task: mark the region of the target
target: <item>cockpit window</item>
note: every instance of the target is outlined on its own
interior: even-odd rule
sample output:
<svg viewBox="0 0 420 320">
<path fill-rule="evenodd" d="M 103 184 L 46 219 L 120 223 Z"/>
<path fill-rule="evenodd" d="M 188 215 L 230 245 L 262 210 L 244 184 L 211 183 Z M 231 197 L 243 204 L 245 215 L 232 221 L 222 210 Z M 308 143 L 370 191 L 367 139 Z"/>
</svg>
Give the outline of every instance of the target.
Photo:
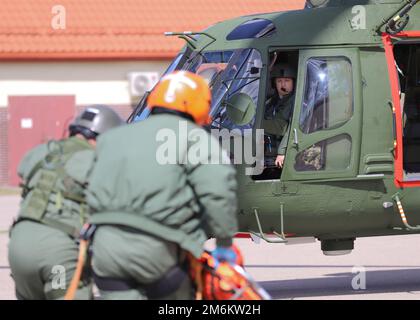
<svg viewBox="0 0 420 320">
<path fill-rule="evenodd" d="M 184 53 L 180 53 L 182 54 L 178 54 L 178 55 L 173 61 L 167 69 L 164 74 L 167 74 L 172 72 L 180 62 L 184 56 Z"/>
<path fill-rule="evenodd" d="M 241 24 L 228 34 L 227 40 L 232 40 L 249 39 L 266 37 L 271 35 L 275 32 L 276 28 L 272 21 L 265 19 L 254 19 L 245 22 Z"/>
<path fill-rule="evenodd" d="M 259 93 L 260 75 L 262 64 L 261 56 L 258 50 L 252 49 L 235 50 L 225 70 L 215 82 L 212 88 L 212 107 L 211 114 L 213 119 L 212 127 L 216 128 L 238 129 L 242 130 L 252 128 L 255 122 L 255 115 L 249 123 L 241 125 L 234 124 L 229 117 L 227 108 L 232 108 L 227 101 L 236 94 L 242 93 L 247 95 L 253 102 L 255 106 L 257 105 Z"/>
<path fill-rule="evenodd" d="M 210 114 L 214 120 L 211 125 L 212 128 L 227 129 L 231 130 L 238 129 L 242 132 L 246 129 L 252 128 L 255 122 L 255 110 L 250 109 L 242 110 L 241 107 L 229 106 L 229 102 L 235 95 L 246 96 L 256 106 L 258 102 L 260 78 L 260 74 L 263 66 L 260 52 L 254 49 L 247 48 L 233 50 L 205 52 L 192 52 L 188 54 L 188 58 L 180 60 L 171 71 L 178 70 L 187 70 L 200 75 L 206 79 L 212 91 L 212 102 Z M 149 116 L 150 112 L 146 105 L 146 97 L 140 102 L 138 110 L 133 117 L 134 122 L 140 121 L 145 119 Z M 232 114 L 234 114 L 236 120 L 241 119 L 248 119 L 240 124 L 236 123 L 232 120 Z"/>
</svg>

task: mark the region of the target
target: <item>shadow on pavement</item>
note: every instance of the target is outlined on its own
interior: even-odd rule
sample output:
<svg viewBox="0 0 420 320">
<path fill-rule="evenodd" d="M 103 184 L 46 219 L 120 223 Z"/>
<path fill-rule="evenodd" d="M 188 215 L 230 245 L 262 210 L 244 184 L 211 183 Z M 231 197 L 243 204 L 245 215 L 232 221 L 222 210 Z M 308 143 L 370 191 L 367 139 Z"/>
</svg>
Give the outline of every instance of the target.
<svg viewBox="0 0 420 320">
<path fill-rule="evenodd" d="M 375 271 L 367 271 L 365 275 L 366 283 L 366 290 L 354 290 L 351 282 L 362 283 L 357 279 L 361 279 L 362 274 L 352 273 L 342 273 L 325 275 L 323 278 L 301 279 L 291 280 L 267 281 L 258 282 L 272 295 L 272 299 L 282 299 L 304 297 L 333 296 L 342 295 L 352 295 L 378 293 L 391 293 L 420 291 L 420 269 L 401 269 L 397 270 Z"/>
</svg>

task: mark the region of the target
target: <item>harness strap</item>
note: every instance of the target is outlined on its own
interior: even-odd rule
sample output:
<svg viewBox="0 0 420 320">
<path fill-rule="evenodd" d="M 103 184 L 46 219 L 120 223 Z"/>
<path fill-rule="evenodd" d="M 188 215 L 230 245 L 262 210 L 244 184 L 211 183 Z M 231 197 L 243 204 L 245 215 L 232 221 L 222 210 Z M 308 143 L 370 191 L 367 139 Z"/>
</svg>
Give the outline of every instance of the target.
<svg viewBox="0 0 420 320">
<path fill-rule="evenodd" d="M 187 255 L 187 260 L 189 261 L 190 265 L 190 276 L 195 283 L 196 288 L 195 299 L 196 300 L 203 300 L 203 264 L 201 261 L 190 254 Z"/>
<path fill-rule="evenodd" d="M 89 246 L 89 241 L 83 239 L 82 238 L 80 242 L 79 249 L 78 260 L 75 272 L 72 279 L 70 283 L 70 285 L 64 297 L 64 300 L 74 300 L 75 295 L 79 285 L 86 259 L 88 244 Z"/>
<path fill-rule="evenodd" d="M 165 297 L 179 289 L 183 282 L 188 276 L 188 265 L 185 260 L 184 264 L 173 266 L 164 276 L 152 283 L 148 284 L 142 284 L 132 279 L 121 279 L 105 277 L 101 277 L 94 273 L 93 276 L 95 283 L 100 290 L 107 291 L 123 291 L 143 289 L 149 299 L 156 299 Z"/>
</svg>

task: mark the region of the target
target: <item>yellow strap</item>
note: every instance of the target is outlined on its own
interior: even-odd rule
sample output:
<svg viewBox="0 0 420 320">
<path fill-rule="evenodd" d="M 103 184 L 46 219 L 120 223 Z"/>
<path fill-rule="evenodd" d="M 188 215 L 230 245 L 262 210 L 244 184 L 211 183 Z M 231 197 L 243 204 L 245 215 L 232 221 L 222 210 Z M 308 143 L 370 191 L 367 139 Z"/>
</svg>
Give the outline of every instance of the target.
<svg viewBox="0 0 420 320">
<path fill-rule="evenodd" d="M 199 264 L 198 265 L 196 268 L 196 276 L 195 274 L 196 280 L 196 284 L 197 288 L 196 295 L 196 300 L 203 300 L 203 287 L 202 270 L 202 266 L 203 265 Z"/>
<path fill-rule="evenodd" d="M 188 258 L 190 262 L 190 269 L 193 270 L 194 274 L 194 279 L 196 286 L 196 295 L 195 299 L 198 300 L 203 300 L 203 281 L 202 274 L 203 266 L 201 262 L 191 254 L 189 252 L 188 254 Z"/>
<path fill-rule="evenodd" d="M 69 287 L 64 297 L 64 300 L 74 300 L 75 295 L 78 288 L 82 273 L 85 262 L 86 254 L 88 246 L 88 241 L 84 240 L 80 240 L 78 260 L 75 272 L 72 279 Z"/>
<path fill-rule="evenodd" d="M 56 195 L 56 209 L 59 210 L 62 208 L 62 193 L 59 191 Z"/>
<path fill-rule="evenodd" d="M 81 204 L 79 205 L 80 209 L 80 224 L 83 225 L 84 225 L 86 221 L 85 220 L 85 209 L 84 204 Z"/>
</svg>

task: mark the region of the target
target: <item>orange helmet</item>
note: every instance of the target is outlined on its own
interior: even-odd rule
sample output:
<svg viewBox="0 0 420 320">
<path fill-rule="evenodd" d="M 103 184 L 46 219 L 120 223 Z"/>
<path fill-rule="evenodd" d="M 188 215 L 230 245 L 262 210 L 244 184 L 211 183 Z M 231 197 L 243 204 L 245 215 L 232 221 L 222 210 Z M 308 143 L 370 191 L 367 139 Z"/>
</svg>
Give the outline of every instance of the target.
<svg viewBox="0 0 420 320">
<path fill-rule="evenodd" d="M 191 116 L 198 125 L 206 125 L 211 122 L 211 118 L 209 115 L 211 100 L 211 94 L 210 89 L 206 81 L 200 76 L 188 71 L 176 71 L 163 77 L 150 94 L 147 101 L 147 105 L 151 109 L 156 107 L 160 107 L 185 113 Z"/>
</svg>

